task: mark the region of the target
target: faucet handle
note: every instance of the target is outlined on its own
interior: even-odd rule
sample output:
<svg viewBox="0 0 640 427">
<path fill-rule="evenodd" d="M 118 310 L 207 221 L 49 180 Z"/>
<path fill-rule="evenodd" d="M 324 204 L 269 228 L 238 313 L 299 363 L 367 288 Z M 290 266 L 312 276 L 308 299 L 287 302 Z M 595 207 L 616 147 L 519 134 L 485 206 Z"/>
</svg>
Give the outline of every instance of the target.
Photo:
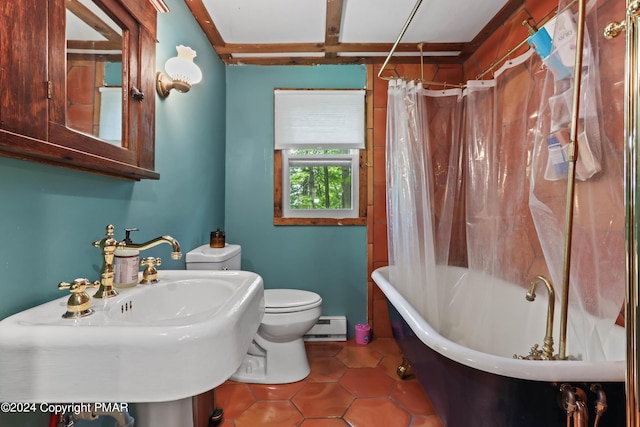
<svg viewBox="0 0 640 427">
<path fill-rule="evenodd" d="M 150 257 L 146 257 L 141 260 L 140 265 L 145 267 L 145 270 L 143 272 L 143 277 L 139 284 L 145 284 L 156 283 L 158 282 L 157 277 L 157 270 L 155 267 L 161 265 L 161 258 Z"/>
<path fill-rule="evenodd" d="M 91 287 L 96 287 L 100 285 L 99 281 L 92 282 L 85 278 L 78 278 L 70 283 L 66 282 L 60 282 L 58 285 L 58 289 L 63 290 L 69 290 L 73 293 L 83 292 L 88 287 L 93 288 Z"/>
<path fill-rule="evenodd" d="M 79 318 L 87 316 L 93 313 L 93 309 L 90 308 L 90 298 L 86 292 L 86 287 L 98 287 L 100 284 L 99 280 L 92 282 L 85 278 L 78 278 L 70 283 L 68 282 L 62 282 L 58 284 L 58 289 L 63 290 L 69 290 L 71 293 L 67 302 L 67 311 L 61 316 L 64 318 Z"/>
</svg>

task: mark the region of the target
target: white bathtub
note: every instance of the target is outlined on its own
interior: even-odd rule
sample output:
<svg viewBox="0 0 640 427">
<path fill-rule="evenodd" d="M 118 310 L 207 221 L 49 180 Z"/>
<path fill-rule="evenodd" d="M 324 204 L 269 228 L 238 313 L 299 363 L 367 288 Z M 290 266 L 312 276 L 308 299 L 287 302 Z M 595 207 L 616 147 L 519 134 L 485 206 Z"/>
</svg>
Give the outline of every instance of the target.
<svg viewBox="0 0 640 427">
<path fill-rule="evenodd" d="M 525 288 L 458 267 L 445 267 L 437 272 L 439 300 L 448 302 L 436 305 L 438 327 L 432 327 L 399 292 L 390 281 L 390 266 L 374 270 L 372 277 L 389 300 L 389 311 L 395 339 L 446 427 L 567 427 L 566 409 L 560 406 L 560 386 L 565 382 L 586 392 L 590 412 L 596 397 L 590 390 L 591 384 L 598 383 L 608 398 L 608 409 L 600 421 L 599 427 L 618 427 L 625 424 L 625 334 L 623 328 L 588 316 L 579 318 L 569 310 L 571 321 L 567 337 L 567 354 L 582 360 L 546 361 L 513 359 L 513 354 L 526 355 L 534 343 L 542 344 L 546 328 L 547 292 L 544 286 L 538 286 L 536 301 L 527 302 Z M 554 324 L 555 354 L 558 350 L 559 308 L 557 303 Z M 584 326 L 589 328 L 591 337 L 601 344 L 590 346 L 589 340 L 582 337 L 580 331 Z"/>
<path fill-rule="evenodd" d="M 525 300 L 525 288 L 458 267 L 446 267 L 446 272 L 439 271 L 438 277 L 446 277 L 446 283 L 438 283 L 439 292 L 455 292 L 455 297 L 448 295 L 444 297 L 454 301 L 441 308 L 441 324 L 438 330 L 428 323 L 396 289 L 389 279 L 390 267 L 383 267 L 373 271 L 372 278 L 419 339 L 426 345 L 447 358 L 467 366 L 487 372 L 508 377 L 540 381 L 600 381 L 621 382 L 625 381 L 625 349 L 626 341 L 624 328 L 599 321 L 591 316 L 583 321 L 573 320 L 567 339 L 567 354 L 579 357 L 584 360 L 556 361 L 538 361 L 514 359 L 513 354 L 526 355 L 533 344 L 538 343 L 541 347 L 545 332 L 547 305 L 547 290 L 540 284 L 536 290 L 537 298 L 533 303 Z M 585 324 L 594 327 L 592 334 L 601 335 L 602 344 L 588 349 L 589 343 L 582 343 L 583 338 L 571 338 L 582 335 L 576 330 Z M 554 347 L 557 354 L 559 346 L 560 303 L 556 303 L 554 323 Z M 476 283 L 464 284 L 462 292 L 460 283 L 469 279 L 471 275 Z M 490 304 L 482 304 L 485 299 L 490 299 Z M 483 321 L 483 326 L 478 328 L 478 321 Z M 556 294 L 560 295 L 560 289 L 556 288 Z M 569 317 L 576 315 L 570 311 Z"/>
</svg>

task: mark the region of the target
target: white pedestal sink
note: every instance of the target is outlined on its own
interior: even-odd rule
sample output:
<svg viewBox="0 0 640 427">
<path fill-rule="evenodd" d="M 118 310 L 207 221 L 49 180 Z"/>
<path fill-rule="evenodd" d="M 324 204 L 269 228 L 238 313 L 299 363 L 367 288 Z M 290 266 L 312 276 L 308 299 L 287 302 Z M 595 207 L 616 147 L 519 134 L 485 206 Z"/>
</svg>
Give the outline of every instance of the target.
<svg viewBox="0 0 640 427">
<path fill-rule="evenodd" d="M 118 296 L 105 300 L 92 298 L 93 315 L 78 319 L 62 319 L 62 315 L 66 310 L 66 296 L 10 316 L 0 322 L 0 401 L 19 402 L 59 402 L 74 403 L 119 402 L 139 403 L 189 401 L 191 397 L 216 387 L 230 377 L 240 365 L 259 326 L 264 312 L 263 280 L 258 274 L 242 271 L 174 271 L 159 271 L 159 283 L 120 290 Z M 150 408 L 161 407 L 154 403 Z"/>
</svg>

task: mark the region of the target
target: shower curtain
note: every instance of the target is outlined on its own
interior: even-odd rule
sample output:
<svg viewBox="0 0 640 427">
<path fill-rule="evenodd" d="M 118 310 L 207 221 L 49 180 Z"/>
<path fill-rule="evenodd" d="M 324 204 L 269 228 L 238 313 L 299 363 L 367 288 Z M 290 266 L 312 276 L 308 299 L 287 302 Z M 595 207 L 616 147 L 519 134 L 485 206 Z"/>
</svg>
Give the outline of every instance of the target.
<svg viewBox="0 0 640 427">
<path fill-rule="evenodd" d="M 624 84 L 622 74 L 616 82 L 603 83 L 599 57 L 602 38 L 602 24 L 598 24 L 598 1 L 592 0 L 586 3 L 587 20 L 583 54 L 582 79 L 579 109 L 577 177 L 574 198 L 573 233 L 571 252 L 569 300 L 571 306 L 601 319 L 616 319 L 624 300 L 625 261 L 624 242 L 624 202 L 622 140 L 621 136 L 609 136 L 604 125 L 604 114 L 607 109 L 614 108 L 621 112 L 624 108 L 623 100 L 607 96 L 615 86 Z M 559 293 L 563 275 L 564 240 L 557 238 L 564 233 L 566 176 L 566 167 L 554 155 L 559 153 L 566 157 L 567 126 L 572 112 L 573 76 L 560 78 L 557 70 L 549 69 L 546 74 L 539 106 L 535 137 L 533 172 L 531 179 L 530 208 L 551 278 Z M 596 324 L 587 317 L 575 316 L 568 321 L 567 346 L 584 351 L 582 355 L 589 359 L 604 359 L 604 346 L 588 346 L 587 343 L 605 343 L 610 330 L 606 325 Z M 570 11 L 558 15 L 554 28 L 554 34 L 569 34 L 575 30 Z M 574 63 L 574 51 L 562 52 L 562 46 L 557 46 L 552 54 L 571 71 Z M 559 142 L 562 151 L 553 153 L 551 147 Z M 589 335 L 577 334 L 577 330 L 591 331 Z M 557 191 L 562 191 L 563 197 L 557 197 Z M 560 11 L 566 2 L 562 1 Z"/>
<path fill-rule="evenodd" d="M 558 72 L 556 60 L 568 67 L 566 52 L 555 45 L 552 54 L 543 61 L 531 51 L 508 62 L 489 80 L 467 82 L 465 90 L 432 91 L 400 80 L 390 82 L 388 94 L 387 127 L 387 199 L 389 264 L 398 267 L 391 270 L 392 280 L 406 299 L 414 303 L 414 308 L 438 330 L 446 329 L 449 338 L 475 348 L 472 336 L 456 336 L 456 325 L 444 324 L 444 314 L 458 293 L 474 285 L 473 275 L 488 275 L 526 288 L 536 275 L 543 275 L 551 280 L 560 299 L 562 281 L 566 192 L 567 112 L 571 112 L 572 75 Z M 624 299 L 624 215 L 621 147 L 614 146 L 602 122 L 602 110 L 612 106 L 599 102 L 603 84 L 599 77 L 597 14 L 596 1 L 588 4 L 588 30 L 581 97 L 580 151 L 578 165 L 572 249 L 570 306 L 607 320 L 606 326 L 589 324 L 586 335 L 577 335 L 576 322 L 585 322 L 580 316 L 569 316 L 567 353 L 588 359 L 603 359 L 607 332 L 613 325 Z M 443 291 L 433 285 L 440 280 L 445 265 L 468 266 L 469 274 Z M 473 322 L 479 329 L 491 323 L 491 300 L 473 302 Z M 568 11 L 556 20 L 555 31 L 571 31 L 572 13 Z"/>
<path fill-rule="evenodd" d="M 397 80 L 389 83 L 387 111 L 386 174 L 388 193 L 387 206 L 388 226 L 389 263 L 398 267 L 392 271 L 392 281 L 399 284 L 399 290 L 431 324 L 437 327 L 440 320 L 439 312 L 443 299 L 434 286 L 422 286 L 418 284 L 434 284 L 441 279 L 442 271 L 436 270 L 435 266 L 448 264 L 454 216 L 453 209 L 455 200 L 460 188 L 460 137 L 462 106 L 461 90 L 434 91 L 424 90 L 421 85 Z M 438 156 L 433 155 L 439 147 Z"/>
</svg>

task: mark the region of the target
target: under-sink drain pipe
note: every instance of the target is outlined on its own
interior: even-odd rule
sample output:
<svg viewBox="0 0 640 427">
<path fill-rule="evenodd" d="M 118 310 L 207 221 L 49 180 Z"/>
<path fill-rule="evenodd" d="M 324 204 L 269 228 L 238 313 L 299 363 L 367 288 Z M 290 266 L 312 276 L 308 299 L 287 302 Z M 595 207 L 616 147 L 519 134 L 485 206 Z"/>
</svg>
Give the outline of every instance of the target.
<svg viewBox="0 0 640 427">
<path fill-rule="evenodd" d="M 135 423 L 135 419 L 125 410 L 104 410 L 97 408 L 92 404 L 87 404 L 85 405 L 90 406 L 89 411 L 83 411 L 65 414 L 65 416 L 70 416 L 72 420 L 88 420 L 92 421 L 97 419 L 102 416 L 109 416 L 115 420 L 115 427 L 134 427 Z M 73 426 L 73 422 L 67 425 Z"/>
<path fill-rule="evenodd" d="M 68 413 L 63 414 L 61 413 L 50 413 L 49 427 L 73 427 L 73 421 L 71 415 Z"/>
</svg>

